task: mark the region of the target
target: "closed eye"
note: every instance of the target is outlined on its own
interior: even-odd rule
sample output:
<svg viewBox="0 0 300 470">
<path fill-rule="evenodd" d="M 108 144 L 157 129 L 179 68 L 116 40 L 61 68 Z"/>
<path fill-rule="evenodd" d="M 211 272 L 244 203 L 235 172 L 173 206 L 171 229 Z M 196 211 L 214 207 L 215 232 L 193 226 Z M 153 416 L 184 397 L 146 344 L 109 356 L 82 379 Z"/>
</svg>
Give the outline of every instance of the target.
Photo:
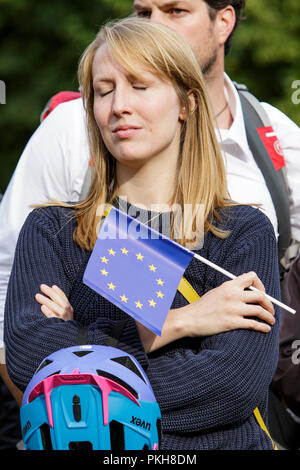
<svg viewBox="0 0 300 470">
<path fill-rule="evenodd" d="M 111 89 L 109 90 L 102 91 L 98 90 L 94 90 L 95 95 L 97 95 L 101 97 L 103 97 L 107 95 L 113 91 L 113 89 Z"/>
</svg>

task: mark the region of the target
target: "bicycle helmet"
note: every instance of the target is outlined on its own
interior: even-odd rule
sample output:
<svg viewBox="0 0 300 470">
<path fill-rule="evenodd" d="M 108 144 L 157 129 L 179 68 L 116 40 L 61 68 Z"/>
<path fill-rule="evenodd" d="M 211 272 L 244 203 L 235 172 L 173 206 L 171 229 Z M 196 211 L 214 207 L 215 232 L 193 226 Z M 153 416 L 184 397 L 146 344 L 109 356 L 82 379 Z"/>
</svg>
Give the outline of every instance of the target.
<svg viewBox="0 0 300 470">
<path fill-rule="evenodd" d="M 159 448 L 161 432 L 161 413 L 149 381 L 138 361 L 132 356 L 119 349 L 108 346 L 82 345 L 62 349 L 49 355 L 40 365 L 28 385 L 24 393 L 20 414 L 21 427 L 25 450 L 154 450 Z"/>
</svg>

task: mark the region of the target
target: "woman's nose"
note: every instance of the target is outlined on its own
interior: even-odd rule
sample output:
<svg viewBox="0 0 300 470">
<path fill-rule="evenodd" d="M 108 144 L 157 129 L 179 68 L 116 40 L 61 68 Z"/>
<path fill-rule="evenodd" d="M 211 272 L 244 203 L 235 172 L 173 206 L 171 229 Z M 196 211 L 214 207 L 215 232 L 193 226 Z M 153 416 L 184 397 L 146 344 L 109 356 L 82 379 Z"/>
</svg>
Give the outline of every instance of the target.
<svg viewBox="0 0 300 470">
<path fill-rule="evenodd" d="M 131 109 L 129 91 L 124 89 L 122 86 L 122 88 L 118 88 L 116 87 L 113 94 L 112 108 L 112 112 L 116 115 L 130 114 L 131 113 Z"/>
</svg>

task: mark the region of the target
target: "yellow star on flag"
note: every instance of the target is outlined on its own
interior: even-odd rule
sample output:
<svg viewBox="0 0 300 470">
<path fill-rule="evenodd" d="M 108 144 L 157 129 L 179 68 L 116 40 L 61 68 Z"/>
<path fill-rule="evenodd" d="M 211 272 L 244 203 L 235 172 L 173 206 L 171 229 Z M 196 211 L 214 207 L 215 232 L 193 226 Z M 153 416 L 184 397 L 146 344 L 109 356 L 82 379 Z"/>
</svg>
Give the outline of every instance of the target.
<svg viewBox="0 0 300 470">
<path fill-rule="evenodd" d="M 128 299 L 125 295 L 124 295 L 120 296 L 120 297 L 123 302 L 127 303 Z"/>
<path fill-rule="evenodd" d="M 150 271 L 151 271 L 155 272 L 157 268 L 158 267 L 156 267 L 152 264 L 153 265 L 149 265 L 149 267 Z"/>
<path fill-rule="evenodd" d="M 108 250 L 109 254 L 114 256 L 116 253 L 113 249 L 110 249 Z"/>
<path fill-rule="evenodd" d="M 122 254 L 126 254 L 127 255 L 128 254 L 128 250 L 126 248 L 122 248 L 121 250 Z"/>
<path fill-rule="evenodd" d="M 101 258 L 101 262 L 107 264 L 108 263 L 108 259 L 104 256 L 102 257 Z"/>
<path fill-rule="evenodd" d="M 164 285 L 164 281 L 163 281 L 160 279 L 156 279 L 158 285 L 164 286 L 162 285 Z"/>
<path fill-rule="evenodd" d="M 148 300 L 149 304 L 149 306 L 154 307 L 155 307 L 156 303 L 156 301 L 155 303 L 153 299 L 150 300 Z"/>
<path fill-rule="evenodd" d="M 143 261 L 144 256 L 140 253 L 138 253 L 137 255 L 136 253 L 137 260 L 139 260 Z"/>
<path fill-rule="evenodd" d="M 107 276 L 108 274 L 108 272 L 104 269 L 101 270 L 102 275 Z"/>
<path fill-rule="evenodd" d="M 159 298 L 163 298 L 164 296 L 164 294 L 160 291 L 155 292 L 157 293 L 157 297 Z"/>
<path fill-rule="evenodd" d="M 109 288 L 109 289 L 114 291 L 116 287 L 112 282 L 107 284 Z"/>
<path fill-rule="evenodd" d="M 137 301 L 136 303 L 135 301 L 136 307 L 137 308 L 142 309 L 143 306 L 144 305 L 139 302 L 141 301 Z"/>
</svg>

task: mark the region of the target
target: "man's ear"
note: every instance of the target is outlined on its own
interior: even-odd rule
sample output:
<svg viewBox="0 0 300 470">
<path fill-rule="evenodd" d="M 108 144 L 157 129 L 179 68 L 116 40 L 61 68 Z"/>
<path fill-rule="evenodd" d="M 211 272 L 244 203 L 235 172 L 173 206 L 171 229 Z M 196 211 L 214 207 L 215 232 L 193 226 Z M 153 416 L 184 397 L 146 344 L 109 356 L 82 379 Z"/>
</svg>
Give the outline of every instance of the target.
<svg viewBox="0 0 300 470">
<path fill-rule="evenodd" d="M 191 89 L 188 93 L 189 107 L 189 113 L 192 115 L 196 108 L 196 100 L 194 94 L 192 90 Z M 181 111 L 179 115 L 179 120 L 182 121 L 186 121 L 187 117 L 187 113 L 186 106 L 182 106 Z"/>
<path fill-rule="evenodd" d="M 218 11 L 217 12 L 215 20 L 217 24 L 217 31 L 219 42 L 219 44 L 224 44 L 232 32 L 235 26 L 236 21 L 236 17 L 234 8 L 230 4 L 226 7 Z"/>
</svg>

